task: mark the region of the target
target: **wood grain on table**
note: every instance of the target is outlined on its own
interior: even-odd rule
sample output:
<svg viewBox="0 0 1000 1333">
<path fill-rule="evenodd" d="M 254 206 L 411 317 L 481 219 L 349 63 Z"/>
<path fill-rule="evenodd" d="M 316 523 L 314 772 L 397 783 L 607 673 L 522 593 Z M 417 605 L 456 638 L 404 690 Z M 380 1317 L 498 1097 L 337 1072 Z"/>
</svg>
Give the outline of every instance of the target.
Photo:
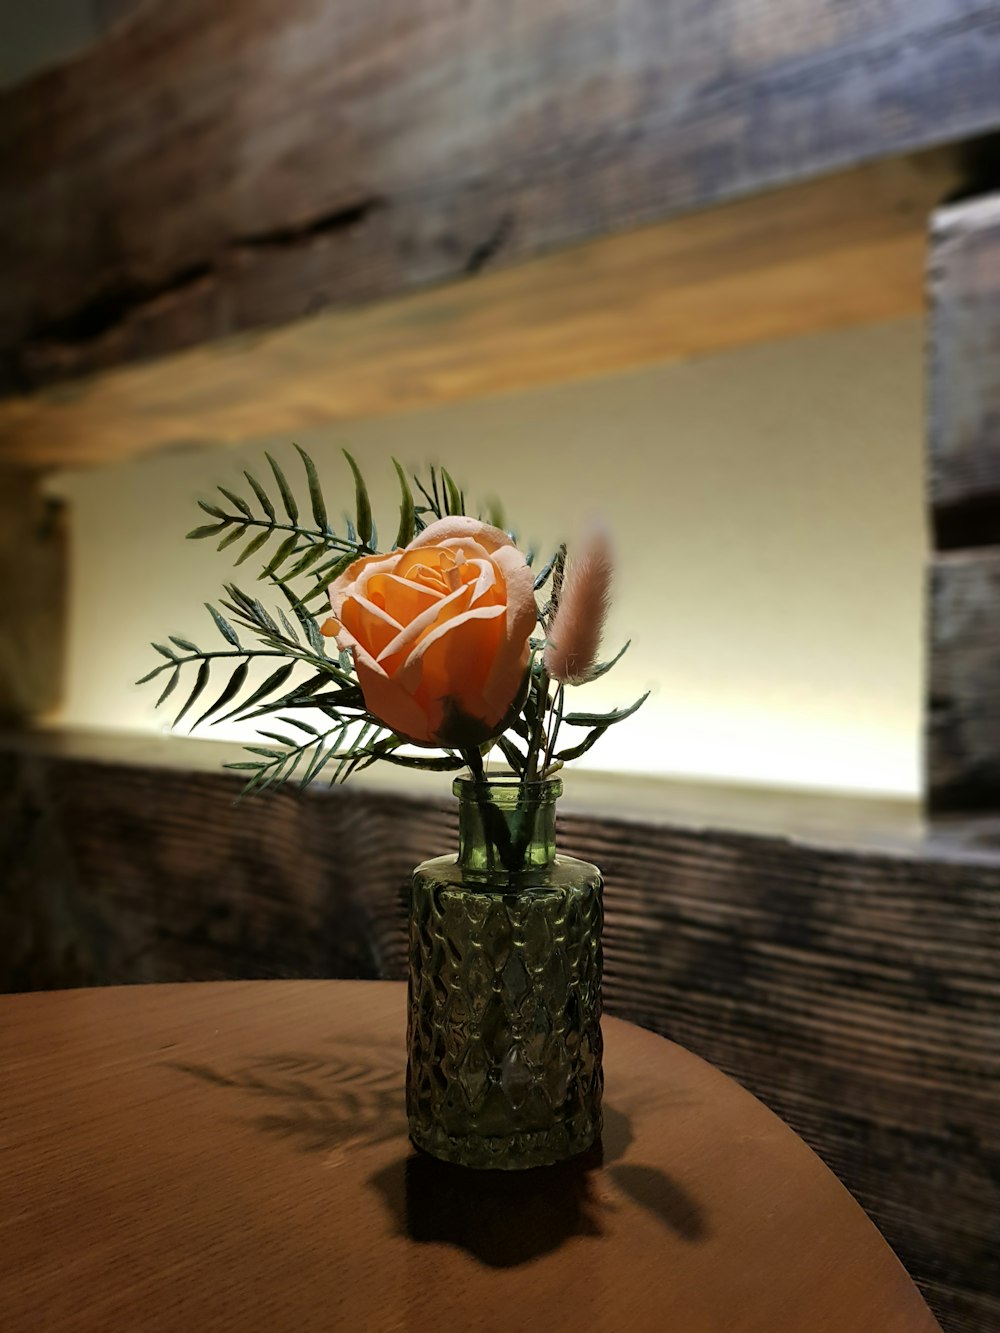
<svg viewBox="0 0 1000 1333">
<path fill-rule="evenodd" d="M 7 1333 L 49 1330 L 220 1328 L 660 1330 L 688 1333 L 927 1333 L 938 1328 L 915 1288 L 862 1210 L 804 1144 L 754 1098 L 703 1061 L 640 1028 L 606 1018 L 606 1125 L 602 1150 L 558 1167 L 512 1174 L 467 1172 L 416 1154 L 407 1142 L 403 1100 L 405 990 L 400 984 L 369 982 L 251 982 L 121 988 L 0 997 L 0 1256 L 0 1327 Z"/>
</svg>

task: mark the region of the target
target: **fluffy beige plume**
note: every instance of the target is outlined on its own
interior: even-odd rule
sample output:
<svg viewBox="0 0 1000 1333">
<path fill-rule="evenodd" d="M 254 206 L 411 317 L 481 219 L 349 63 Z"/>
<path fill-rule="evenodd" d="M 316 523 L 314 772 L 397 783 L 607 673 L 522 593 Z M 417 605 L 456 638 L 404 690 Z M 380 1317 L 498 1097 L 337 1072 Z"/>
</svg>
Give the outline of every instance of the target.
<svg viewBox="0 0 1000 1333">
<path fill-rule="evenodd" d="M 544 654 L 544 664 L 551 678 L 563 684 L 579 684 L 585 682 L 596 661 L 605 622 L 609 608 L 613 568 L 612 548 L 609 535 L 602 525 L 595 523 L 589 527 L 581 542 L 578 555 L 569 562 L 556 613 L 547 635 L 549 642 Z"/>
</svg>

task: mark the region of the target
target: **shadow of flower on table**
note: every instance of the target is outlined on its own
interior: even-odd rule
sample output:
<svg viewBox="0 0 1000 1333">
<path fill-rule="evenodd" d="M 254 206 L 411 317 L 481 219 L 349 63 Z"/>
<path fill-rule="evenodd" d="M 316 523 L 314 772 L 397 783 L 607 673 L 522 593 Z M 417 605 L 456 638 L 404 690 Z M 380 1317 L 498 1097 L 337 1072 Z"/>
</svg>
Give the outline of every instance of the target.
<svg viewBox="0 0 1000 1333">
<path fill-rule="evenodd" d="M 657 1218 L 675 1236 L 688 1243 L 703 1241 L 710 1233 L 704 1209 L 679 1183 L 660 1168 L 622 1160 L 633 1140 L 631 1120 L 626 1111 L 606 1104 L 602 1139 L 590 1151 L 558 1165 L 517 1172 L 476 1171 L 444 1163 L 412 1149 L 373 1174 L 368 1181 L 387 1207 L 399 1233 L 416 1242 L 452 1244 L 489 1268 L 515 1267 L 554 1251 L 574 1236 L 601 1236 L 604 1217 L 621 1207 L 615 1196 L 628 1199 Z M 342 1155 L 351 1149 L 399 1141 L 407 1132 L 398 1048 L 387 1043 L 384 1048 L 365 1043 L 345 1052 L 341 1041 L 336 1057 L 292 1052 L 261 1055 L 226 1072 L 207 1066 L 170 1062 L 171 1068 L 212 1085 L 266 1100 L 273 1107 L 250 1121 L 259 1131 L 292 1143 L 301 1152 Z"/>
<path fill-rule="evenodd" d="M 230 1072 L 195 1064 L 169 1062 L 173 1069 L 218 1087 L 243 1092 L 271 1103 L 272 1108 L 253 1118 L 252 1124 L 261 1131 L 293 1143 L 301 1152 L 330 1153 L 352 1144 L 375 1144 L 395 1140 L 407 1133 L 400 1078 L 397 1046 L 359 1043 L 354 1051 L 339 1040 L 337 1056 L 288 1052 L 265 1054 L 240 1063 Z"/>
</svg>

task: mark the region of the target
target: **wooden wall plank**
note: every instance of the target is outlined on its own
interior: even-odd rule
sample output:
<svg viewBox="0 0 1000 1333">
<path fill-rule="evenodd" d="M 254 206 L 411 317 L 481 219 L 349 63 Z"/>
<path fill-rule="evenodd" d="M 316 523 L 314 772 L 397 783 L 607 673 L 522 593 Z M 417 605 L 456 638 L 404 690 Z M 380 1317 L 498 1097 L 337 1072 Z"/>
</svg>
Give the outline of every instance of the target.
<svg viewBox="0 0 1000 1333">
<path fill-rule="evenodd" d="M 8 266 L 0 298 L 3 384 L 27 388 L 246 330 L 296 320 L 325 307 L 359 304 L 456 278 L 781 183 L 991 130 L 1000 122 L 1000 12 L 986 0 L 856 0 L 848 5 L 825 0 L 686 0 L 682 2 L 517 0 L 501 7 L 421 0 L 355 6 L 316 0 L 239 0 L 207 9 L 198 0 L 152 0 L 80 58 L 0 95 L 0 249 Z"/>
<path fill-rule="evenodd" d="M 607 996 L 609 1010 L 671 1036 L 735 1076 L 782 1115 L 827 1161 L 866 1207 L 927 1295 L 946 1329 L 966 1333 L 995 1327 L 1000 1285 L 994 1226 L 1000 1203 L 1000 820 L 964 821 L 917 833 L 815 839 L 736 830 L 713 824 L 710 799 L 703 818 L 594 816 L 569 807 L 560 822 L 562 848 L 601 864 L 607 879 Z M 74 937 L 66 921 L 98 922 L 90 980 L 115 981 L 258 975 L 404 975 L 406 881 L 413 864 L 454 844 L 454 812 L 447 797 L 420 799 L 359 787 L 235 806 L 232 776 L 28 754 L 7 757 L 8 790 L 20 790 L 20 807 L 48 810 L 45 872 L 21 871 L 36 884 L 61 885 L 62 940 Z M 53 873 L 53 832 L 62 840 L 64 871 Z M 760 824 L 762 799 L 757 793 L 748 820 Z"/>
<path fill-rule="evenodd" d="M 254 337 L 242 336 L 98 376 L 0 402 L 0 459 L 29 460 L 40 466 L 75 466 L 114 461 L 177 444 L 286 435 L 327 423 L 429 407 L 457 400 L 581 378 L 699 355 L 763 340 L 897 318 L 922 312 L 927 213 L 957 184 L 959 167 L 952 152 L 936 151 L 885 162 L 562 251 L 513 268 L 356 310 L 331 310 Z"/>
</svg>

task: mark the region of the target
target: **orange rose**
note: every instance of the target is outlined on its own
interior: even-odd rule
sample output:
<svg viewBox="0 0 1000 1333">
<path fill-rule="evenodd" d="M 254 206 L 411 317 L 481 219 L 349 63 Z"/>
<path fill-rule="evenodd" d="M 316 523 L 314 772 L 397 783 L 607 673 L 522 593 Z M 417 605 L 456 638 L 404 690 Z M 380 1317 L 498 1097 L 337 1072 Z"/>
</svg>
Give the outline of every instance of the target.
<svg viewBox="0 0 1000 1333">
<path fill-rule="evenodd" d="M 532 574 L 521 553 L 501 530 L 474 519 L 456 516 L 433 522 L 403 550 L 360 558 L 329 587 L 338 645 L 350 650 L 368 711 L 395 732 L 421 745 L 475 746 L 497 735 L 523 687 L 529 654 L 528 640 L 537 619 Z"/>
</svg>

